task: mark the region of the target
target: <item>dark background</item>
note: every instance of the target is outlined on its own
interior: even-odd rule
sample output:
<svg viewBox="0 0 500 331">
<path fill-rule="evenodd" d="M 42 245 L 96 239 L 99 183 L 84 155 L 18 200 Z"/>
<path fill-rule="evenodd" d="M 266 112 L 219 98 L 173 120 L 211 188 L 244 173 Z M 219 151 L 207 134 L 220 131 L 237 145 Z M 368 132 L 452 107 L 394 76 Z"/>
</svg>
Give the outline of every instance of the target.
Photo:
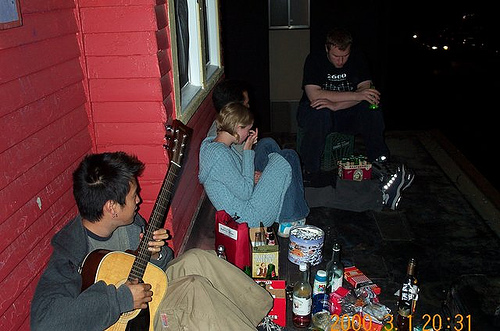
<svg viewBox="0 0 500 331">
<path fill-rule="evenodd" d="M 497 96 L 499 89 L 499 44 L 494 23 L 496 16 L 492 3 L 484 0 L 475 1 L 465 4 L 447 0 L 410 2 L 381 0 L 359 1 L 311 0 L 311 18 L 310 35 L 311 49 L 322 49 L 326 32 L 335 25 L 345 26 L 352 32 L 356 45 L 365 52 L 372 66 L 375 84 L 382 93 L 382 106 L 385 115 L 387 130 L 423 130 L 438 129 L 455 145 L 496 188 L 500 190 L 500 181 L 494 166 L 497 138 L 496 112 L 500 109 Z M 258 124 L 263 132 L 270 129 L 269 62 L 267 1 L 221 0 L 222 38 L 226 77 L 246 80 L 252 85 L 251 98 L 252 108 L 256 113 Z M 444 44 L 450 45 L 448 52 L 441 49 Z M 427 45 L 441 46 L 436 50 L 430 49 Z M 411 38 L 417 32 L 419 39 Z"/>
</svg>

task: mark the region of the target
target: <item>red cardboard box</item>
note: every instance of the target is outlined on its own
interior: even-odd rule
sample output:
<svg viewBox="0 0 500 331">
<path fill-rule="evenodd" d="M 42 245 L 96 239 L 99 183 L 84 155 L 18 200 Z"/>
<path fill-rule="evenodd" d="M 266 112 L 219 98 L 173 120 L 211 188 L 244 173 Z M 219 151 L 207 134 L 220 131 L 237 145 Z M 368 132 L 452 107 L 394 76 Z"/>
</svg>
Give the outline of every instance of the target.
<svg viewBox="0 0 500 331">
<path fill-rule="evenodd" d="M 286 301 L 285 280 L 260 280 L 256 279 L 255 281 L 260 284 L 265 283 L 265 287 L 268 292 L 272 295 L 273 299 L 273 307 L 268 314 L 273 320 L 273 322 L 281 326 L 286 327 Z"/>
<path fill-rule="evenodd" d="M 358 181 L 369 179 L 371 179 L 372 165 L 371 163 L 365 160 L 361 159 L 354 161 L 350 159 L 342 160 L 338 161 L 338 176 L 342 179 Z"/>
<path fill-rule="evenodd" d="M 357 267 L 353 266 L 352 267 L 348 267 L 344 269 L 344 278 L 355 288 L 360 288 L 366 286 L 371 287 L 373 291 L 376 295 L 380 295 L 381 289 L 375 284 L 361 271 Z"/>
</svg>

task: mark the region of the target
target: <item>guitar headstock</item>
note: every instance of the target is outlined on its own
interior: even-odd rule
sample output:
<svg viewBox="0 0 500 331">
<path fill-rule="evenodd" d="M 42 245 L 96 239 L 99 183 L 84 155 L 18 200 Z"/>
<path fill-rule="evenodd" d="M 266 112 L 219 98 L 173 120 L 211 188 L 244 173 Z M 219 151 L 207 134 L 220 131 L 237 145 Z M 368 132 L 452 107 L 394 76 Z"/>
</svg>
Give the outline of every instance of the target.
<svg viewBox="0 0 500 331">
<path fill-rule="evenodd" d="M 188 127 L 178 120 L 174 120 L 172 125 L 166 125 L 166 140 L 165 147 L 169 155 L 170 161 L 176 163 L 180 167 L 183 155 L 189 138 L 192 132 L 192 129 Z"/>
</svg>

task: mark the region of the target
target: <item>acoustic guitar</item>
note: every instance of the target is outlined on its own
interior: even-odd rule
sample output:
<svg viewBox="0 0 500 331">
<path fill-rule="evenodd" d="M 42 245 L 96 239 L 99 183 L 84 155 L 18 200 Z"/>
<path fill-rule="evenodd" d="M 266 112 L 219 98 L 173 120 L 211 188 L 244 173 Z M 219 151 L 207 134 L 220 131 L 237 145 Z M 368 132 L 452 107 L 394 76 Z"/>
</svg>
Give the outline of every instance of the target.
<svg viewBox="0 0 500 331">
<path fill-rule="evenodd" d="M 146 309 L 137 309 L 122 314 L 117 322 L 105 330 L 112 331 L 126 330 L 135 331 L 153 331 L 154 317 L 161 301 L 167 291 L 167 277 L 163 270 L 150 262 L 151 253 L 148 249 L 148 242 L 152 240 L 153 232 L 163 225 L 174 189 L 181 167 L 181 162 L 188 139 L 191 133 L 191 129 L 185 126 L 179 120 L 174 120 L 172 126 L 168 126 L 165 146 L 170 157 L 169 169 L 163 182 L 144 235 L 136 252 L 129 252 L 111 251 L 102 249 L 93 251 L 85 258 L 81 272 L 82 278 L 82 291 L 96 282 L 103 280 L 106 284 L 113 284 L 117 287 L 123 284 L 128 280 L 139 279 L 140 282 L 151 284 L 153 293 L 152 300 Z"/>
</svg>

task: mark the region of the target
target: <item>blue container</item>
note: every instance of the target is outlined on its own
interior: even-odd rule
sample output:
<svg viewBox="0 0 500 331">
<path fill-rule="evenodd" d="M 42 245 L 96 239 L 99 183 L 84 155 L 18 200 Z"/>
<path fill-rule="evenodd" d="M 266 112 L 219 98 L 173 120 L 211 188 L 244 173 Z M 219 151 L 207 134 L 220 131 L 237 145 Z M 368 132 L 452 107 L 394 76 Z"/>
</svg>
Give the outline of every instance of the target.
<svg viewBox="0 0 500 331">
<path fill-rule="evenodd" d="M 321 293 L 313 296 L 312 311 L 313 315 L 319 312 L 323 311 L 330 312 L 329 305 L 329 295 L 325 293 Z"/>
</svg>

